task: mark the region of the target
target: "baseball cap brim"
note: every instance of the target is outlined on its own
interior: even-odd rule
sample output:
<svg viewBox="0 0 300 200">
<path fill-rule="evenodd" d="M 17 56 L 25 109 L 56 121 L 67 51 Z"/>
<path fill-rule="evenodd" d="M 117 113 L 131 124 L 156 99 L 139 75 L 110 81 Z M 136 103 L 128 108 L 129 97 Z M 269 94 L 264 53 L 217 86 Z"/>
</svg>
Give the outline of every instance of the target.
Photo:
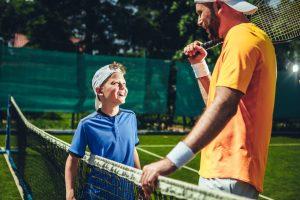
<svg viewBox="0 0 300 200">
<path fill-rule="evenodd" d="M 246 1 L 242 0 L 218 0 L 220 1 L 225 3 L 232 8 L 247 15 L 250 15 L 255 13 L 258 9 L 259 8 L 251 4 Z M 195 3 L 201 3 L 212 2 L 216 2 L 217 0 L 194 0 Z"/>
<path fill-rule="evenodd" d="M 238 11 L 248 15 L 254 14 L 258 9 L 259 8 L 245 1 L 237 0 L 230 0 L 228 1 L 224 1 L 227 5 Z"/>
</svg>

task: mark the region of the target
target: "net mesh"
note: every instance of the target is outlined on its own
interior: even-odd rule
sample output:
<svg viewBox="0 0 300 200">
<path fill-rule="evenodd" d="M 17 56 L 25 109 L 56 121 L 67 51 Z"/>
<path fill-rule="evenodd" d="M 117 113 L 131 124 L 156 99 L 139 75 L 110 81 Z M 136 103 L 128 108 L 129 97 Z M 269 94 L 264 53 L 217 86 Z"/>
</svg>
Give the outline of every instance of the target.
<svg viewBox="0 0 300 200">
<path fill-rule="evenodd" d="M 251 21 L 264 30 L 270 37 L 274 43 L 287 41 L 300 36 L 300 25 L 299 21 L 300 17 L 300 0 L 260 0 L 257 5 L 259 9 L 253 17 L 251 17 Z"/>
<path fill-rule="evenodd" d="M 67 151 L 69 144 L 49 134 L 33 125 L 26 119 L 13 98 L 11 98 L 11 104 L 10 108 L 12 133 L 11 144 L 13 148 L 17 148 L 17 153 L 13 153 L 12 157 L 17 167 L 17 175 L 24 180 L 26 189 L 23 191 L 27 191 L 32 194 L 33 199 L 65 199 L 64 170 L 65 162 L 68 155 Z M 87 186 L 87 175 L 91 170 L 95 170 L 100 176 L 93 177 L 92 186 L 100 191 L 99 195 L 92 198 L 97 199 L 144 199 L 139 184 L 141 175 L 141 171 L 98 156 L 92 155 L 87 151 L 85 155 L 80 161 L 78 173 L 75 184 L 76 195 L 77 199 L 84 199 L 83 189 Z M 191 184 L 160 176 L 157 189 L 152 196 L 152 199 L 240 199 L 236 196 L 216 191 L 208 191 Z"/>
</svg>

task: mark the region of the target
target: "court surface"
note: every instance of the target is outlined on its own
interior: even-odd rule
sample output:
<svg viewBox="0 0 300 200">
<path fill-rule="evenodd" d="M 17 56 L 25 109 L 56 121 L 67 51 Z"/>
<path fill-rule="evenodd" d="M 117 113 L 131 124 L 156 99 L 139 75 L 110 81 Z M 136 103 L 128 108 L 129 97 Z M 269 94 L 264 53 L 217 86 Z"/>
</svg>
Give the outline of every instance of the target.
<svg viewBox="0 0 300 200">
<path fill-rule="evenodd" d="M 300 137 L 272 137 L 270 146 L 267 169 L 265 178 L 264 191 L 261 195 L 261 199 L 297 199 L 300 195 L 300 175 L 299 171 L 300 167 Z M 183 136 L 173 135 L 139 135 L 140 143 L 138 146 L 138 150 L 142 166 L 158 160 L 166 155 L 172 148 Z M 172 175 L 170 177 L 192 183 L 197 184 L 199 178 L 198 174 L 200 155 L 197 155 L 189 164 Z M 18 193 L 16 187 L 13 186 L 14 181 L 10 176 L 4 175 L 9 171 L 5 164 L 3 155 L 1 155 L 1 165 L 0 172 L 2 181 L 0 181 L 0 187 L 5 191 L 1 191 L 0 199 L 7 197 L 12 197 L 17 199 Z M 72 139 L 72 135 L 55 135 L 59 138 L 70 143 Z M 0 135 L 0 146 L 4 147 L 4 141 L 5 135 Z M 6 185 L 5 189 L 1 186 Z"/>
</svg>

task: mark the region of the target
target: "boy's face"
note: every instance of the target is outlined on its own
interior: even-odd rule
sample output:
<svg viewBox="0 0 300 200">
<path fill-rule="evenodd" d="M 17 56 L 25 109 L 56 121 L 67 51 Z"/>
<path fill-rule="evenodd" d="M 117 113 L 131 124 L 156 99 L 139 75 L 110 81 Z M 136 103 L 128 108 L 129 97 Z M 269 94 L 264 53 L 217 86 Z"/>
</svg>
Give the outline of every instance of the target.
<svg viewBox="0 0 300 200">
<path fill-rule="evenodd" d="M 100 99 L 102 103 L 103 104 L 107 102 L 109 102 L 109 104 L 118 105 L 125 103 L 125 100 L 127 96 L 128 92 L 126 85 L 126 82 L 122 73 L 116 72 L 111 75 L 105 83 L 101 86 L 100 90 L 101 96 L 100 94 Z"/>
</svg>

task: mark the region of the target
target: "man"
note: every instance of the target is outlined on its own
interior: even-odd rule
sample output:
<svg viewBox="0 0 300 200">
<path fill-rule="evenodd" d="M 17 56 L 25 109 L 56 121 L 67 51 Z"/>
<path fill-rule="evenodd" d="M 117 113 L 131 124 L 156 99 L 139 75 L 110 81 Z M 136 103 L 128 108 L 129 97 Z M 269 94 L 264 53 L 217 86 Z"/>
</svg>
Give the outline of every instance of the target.
<svg viewBox="0 0 300 200">
<path fill-rule="evenodd" d="M 205 29 L 211 39 L 215 40 L 220 38 L 224 40 L 221 53 L 218 59 L 211 77 L 204 59 L 208 53 L 201 47 L 201 43 L 197 41 L 185 47 L 184 53 L 188 55 L 198 82 L 203 89 L 202 94 L 207 95 L 207 108 L 186 138 L 182 141 L 163 159 L 144 167 L 141 181 L 145 194 L 149 196 L 155 186 L 158 176 L 170 174 L 191 160 L 197 152 L 201 150 L 201 158 L 199 186 L 215 190 L 220 190 L 250 198 L 257 199 L 259 194 L 263 189 L 263 182 L 266 166 L 269 142 L 271 137 L 272 119 L 275 95 L 276 73 L 276 61 L 274 48 L 268 36 L 260 29 L 248 21 L 244 14 L 253 14 L 258 8 L 242 0 L 195 0 L 196 6 L 196 11 L 199 16 L 198 25 Z"/>
</svg>

